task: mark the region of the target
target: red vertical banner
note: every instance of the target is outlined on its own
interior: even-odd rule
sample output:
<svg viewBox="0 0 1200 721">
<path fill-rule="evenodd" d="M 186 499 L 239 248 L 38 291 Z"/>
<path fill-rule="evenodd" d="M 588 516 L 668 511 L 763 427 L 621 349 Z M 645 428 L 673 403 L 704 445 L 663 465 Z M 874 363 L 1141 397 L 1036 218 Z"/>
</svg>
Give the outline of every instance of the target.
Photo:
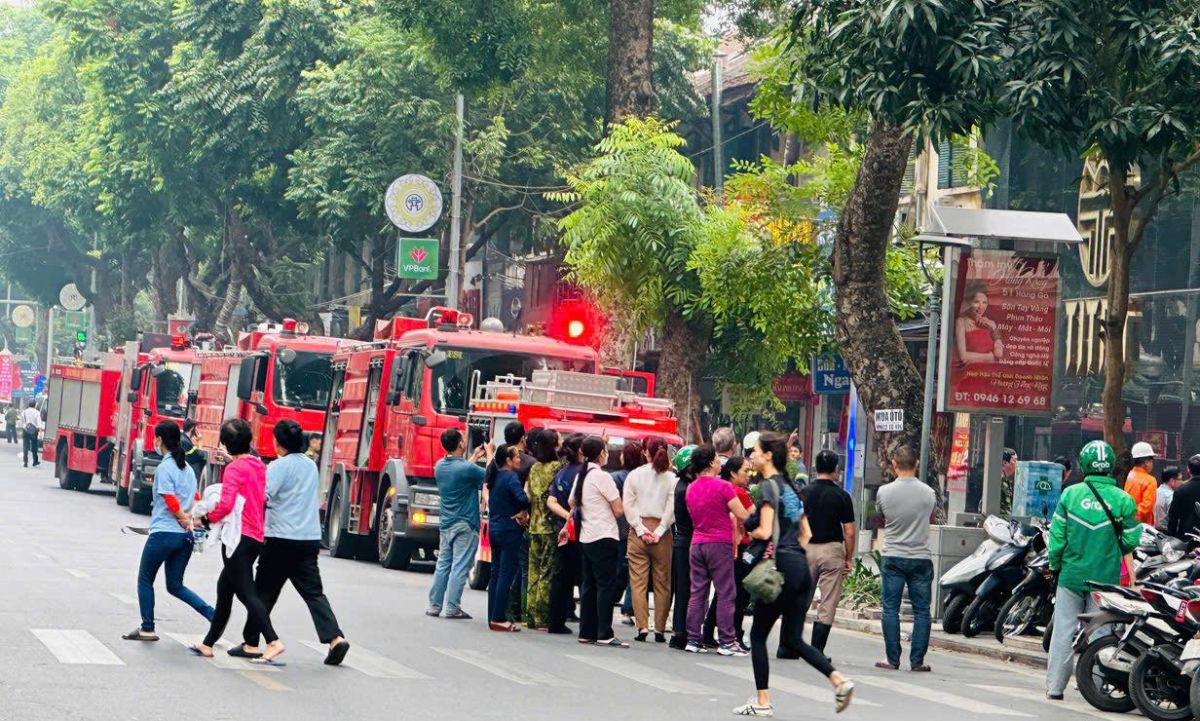
<svg viewBox="0 0 1200 721">
<path fill-rule="evenodd" d="M 946 492 L 951 493 L 966 493 L 969 465 L 970 414 L 962 413 L 956 413 L 951 441 L 949 460 L 947 466 L 947 475 Z"/>
<path fill-rule="evenodd" d="M 13 383 L 15 363 L 11 352 L 6 348 L 0 352 L 0 401 L 5 402 L 11 402 L 14 387 Z"/>
<path fill-rule="evenodd" d="M 947 409 L 958 411 L 988 411 L 1024 415 L 1043 415 L 1051 412 L 1060 277 L 1057 256 L 1019 255 L 1011 251 L 977 250 L 963 255 L 954 298 L 953 314 L 950 323 Z"/>
</svg>

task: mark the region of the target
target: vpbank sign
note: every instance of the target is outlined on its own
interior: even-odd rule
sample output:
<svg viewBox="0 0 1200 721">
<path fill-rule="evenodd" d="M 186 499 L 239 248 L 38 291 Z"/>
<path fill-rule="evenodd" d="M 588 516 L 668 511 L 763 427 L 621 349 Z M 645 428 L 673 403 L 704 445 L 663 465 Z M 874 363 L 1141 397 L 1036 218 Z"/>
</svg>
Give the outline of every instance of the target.
<svg viewBox="0 0 1200 721">
<path fill-rule="evenodd" d="M 435 239 L 401 238 L 398 246 L 397 271 L 397 277 L 407 279 L 427 279 L 434 280 L 438 278 L 439 255 L 439 241 Z"/>
</svg>

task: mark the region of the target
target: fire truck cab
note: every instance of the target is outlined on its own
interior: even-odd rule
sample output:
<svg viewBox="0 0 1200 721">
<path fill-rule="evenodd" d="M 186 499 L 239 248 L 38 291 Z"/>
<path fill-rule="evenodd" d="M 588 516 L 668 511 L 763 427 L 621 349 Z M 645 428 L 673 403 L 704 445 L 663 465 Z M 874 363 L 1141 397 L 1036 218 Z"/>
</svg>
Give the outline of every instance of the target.
<svg viewBox="0 0 1200 721">
<path fill-rule="evenodd" d="M 322 430 L 329 400 L 331 377 L 330 365 L 335 351 L 357 343 L 331 337 L 305 335 L 295 320 L 287 319 L 277 328 L 265 328 L 242 334 L 236 349 L 201 353 L 196 401 L 192 416 L 197 422 L 201 448 L 210 455 L 203 484 L 217 482 L 223 466 L 215 461 L 213 453 L 220 447 L 219 428 L 226 419 L 239 417 L 249 421 L 254 433 L 254 450 L 266 463 L 275 458 L 274 429 L 279 420 L 296 420 L 305 431 L 318 432 Z"/>
<path fill-rule="evenodd" d="M 42 453 L 43 459 L 54 463 L 56 477 L 61 488 L 68 490 L 87 491 L 96 475 L 104 482 L 111 482 L 109 470 L 116 421 L 117 397 L 121 374 L 121 357 L 114 354 L 104 358 L 101 362 L 80 367 L 74 364 L 53 364 L 49 372 L 45 430 Z"/>
<path fill-rule="evenodd" d="M 621 453 L 627 443 L 634 441 L 644 443 L 652 437 L 660 437 L 674 449 L 682 445 L 672 400 L 648 397 L 629 390 L 621 372 L 606 372 L 602 375 L 557 371 L 535 370 L 529 378 L 510 376 L 498 377 L 477 386 L 471 402 L 471 412 L 467 420 L 468 446 L 472 448 L 491 439 L 503 439 L 508 424 L 519 422 L 528 431 L 538 428 L 556 431 L 563 437 L 577 433 L 608 438 L 609 456 L 607 470 L 614 471 L 621 468 Z M 485 518 L 481 532 L 476 561 L 468 577 L 469 585 L 477 591 L 487 587 L 490 570 L 490 547 Z"/>
<path fill-rule="evenodd" d="M 149 514 L 153 501 L 152 492 L 154 471 L 162 458 L 154 449 L 154 428 L 160 421 L 169 420 L 182 426 L 195 395 L 199 374 L 197 351 L 184 335 L 168 336 L 158 334 L 143 334 L 140 340 L 127 343 L 122 354 L 113 461 L 113 481 L 117 488 L 116 500 L 119 505 L 127 505 L 132 513 Z"/>
<path fill-rule="evenodd" d="M 596 374 L 600 371 L 595 349 L 548 338 L 470 329 L 474 319 L 452 310 L 434 307 L 425 319 L 395 318 L 378 326 L 375 345 L 337 354 L 333 362 L 333 381 L 319 464 L 324 495 L 324 530 L 331 553 L 337 557 L 377 559 L 387 568 L 406 569 L 416 555 L 430 561 L 439 541 L 439 499 L 434 477 L 434 465 L 445 456 L 439 437 L 448 428 L 464 429 L 474 388 L 495 378 L 510 375 L 527 377 L 540 369 Z"/>
</svg>

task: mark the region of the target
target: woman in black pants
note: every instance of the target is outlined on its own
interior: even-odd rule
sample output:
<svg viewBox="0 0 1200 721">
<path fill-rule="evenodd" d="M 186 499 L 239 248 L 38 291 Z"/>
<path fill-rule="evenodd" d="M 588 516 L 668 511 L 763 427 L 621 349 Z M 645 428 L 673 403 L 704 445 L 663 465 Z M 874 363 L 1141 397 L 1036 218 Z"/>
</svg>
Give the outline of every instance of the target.
<svg viewBox="0 0 1200 721">
<path fill-rule="evenodd" d="M 578 532 L 582 559 L 582 578 L 580 602 L 579 643 L 627 649 L 628 644 L 615 637 L 612 626 L 614 607 L 619 600 L 624 585 L 617 575 L 619 540 L 617 517 L 623 514 L 622 500 L 612 476 L 603 469 L 607 458 L 607 440 L 592 436 L 582 442 L 583 466 L 575 483 L 570 500 L 572 510 L 578 510 L 581 527 Z"/>
<path fill-rule="evenodd" d="M 760 475 L 758 524 L 752 529 L 754 517 L 747 524 L 751 537 L 760 540 L 770 540 L 778 523 L 778 540 L 775 550 L 776 565 L 784 578 L 783 590 L 772 603 L 756 601 L 750 635 L 752 661 L 756 686 L 756 697 L 750 699 L 747 704 L 734 709 L 733 714 L 741 716 L 773 716 L 773 708 L 770 702 L 768 638 L 777 620 L 782 617 L 801 632 L 812 583 L 803 545 L 811 535 L 803 511 L 802 502 L 779 469 L 785 468 L 788 457 L 786 436 L 774 433 L 764 433 L 759 438 L 752 453 L 751 460 Z M 826 657 L 801 639 L 797 650 L 803 660 L 827 677 L 835 691 L 836 709 L 840 714 L 850 704 L 855 685 L 836 671 Z"/>
<path fill-rule="evenodd" d="M 674 503 L 673 544 L 672 553 L 673 635 L 668 647 L 683 651 L 687 645 L 687 614 L 690 601 L 691 577 L 689 552 L 693 535 L 693 524 L 686 502 L 686 491 L 694 476 L 690 469 L 691 454 L 697 446 L 689 444 L 678 451 L 673 461 L 677 479 L 673 492 Z"/>
</svg>

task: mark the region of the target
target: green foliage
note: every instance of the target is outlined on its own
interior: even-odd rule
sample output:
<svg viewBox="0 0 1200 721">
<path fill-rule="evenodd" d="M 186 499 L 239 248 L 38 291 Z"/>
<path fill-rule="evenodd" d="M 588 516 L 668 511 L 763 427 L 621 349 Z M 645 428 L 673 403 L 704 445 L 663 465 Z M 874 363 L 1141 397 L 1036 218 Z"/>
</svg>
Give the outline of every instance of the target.
<svg viewBox="0 0 1200 721">
<path fill-rule="evenodd" d="M 866 564 L 861 557 L 855 559 L 851 572 L 844 578 L 840 605 L 853 610 L 868 608 L 880 608 L 882 601 L 882 580 L 879 574 L 882 567 L 882 557 L 880 551 L 873 551 L 867 556 L 871 561 L 871 565 Z"/>
</svg>

